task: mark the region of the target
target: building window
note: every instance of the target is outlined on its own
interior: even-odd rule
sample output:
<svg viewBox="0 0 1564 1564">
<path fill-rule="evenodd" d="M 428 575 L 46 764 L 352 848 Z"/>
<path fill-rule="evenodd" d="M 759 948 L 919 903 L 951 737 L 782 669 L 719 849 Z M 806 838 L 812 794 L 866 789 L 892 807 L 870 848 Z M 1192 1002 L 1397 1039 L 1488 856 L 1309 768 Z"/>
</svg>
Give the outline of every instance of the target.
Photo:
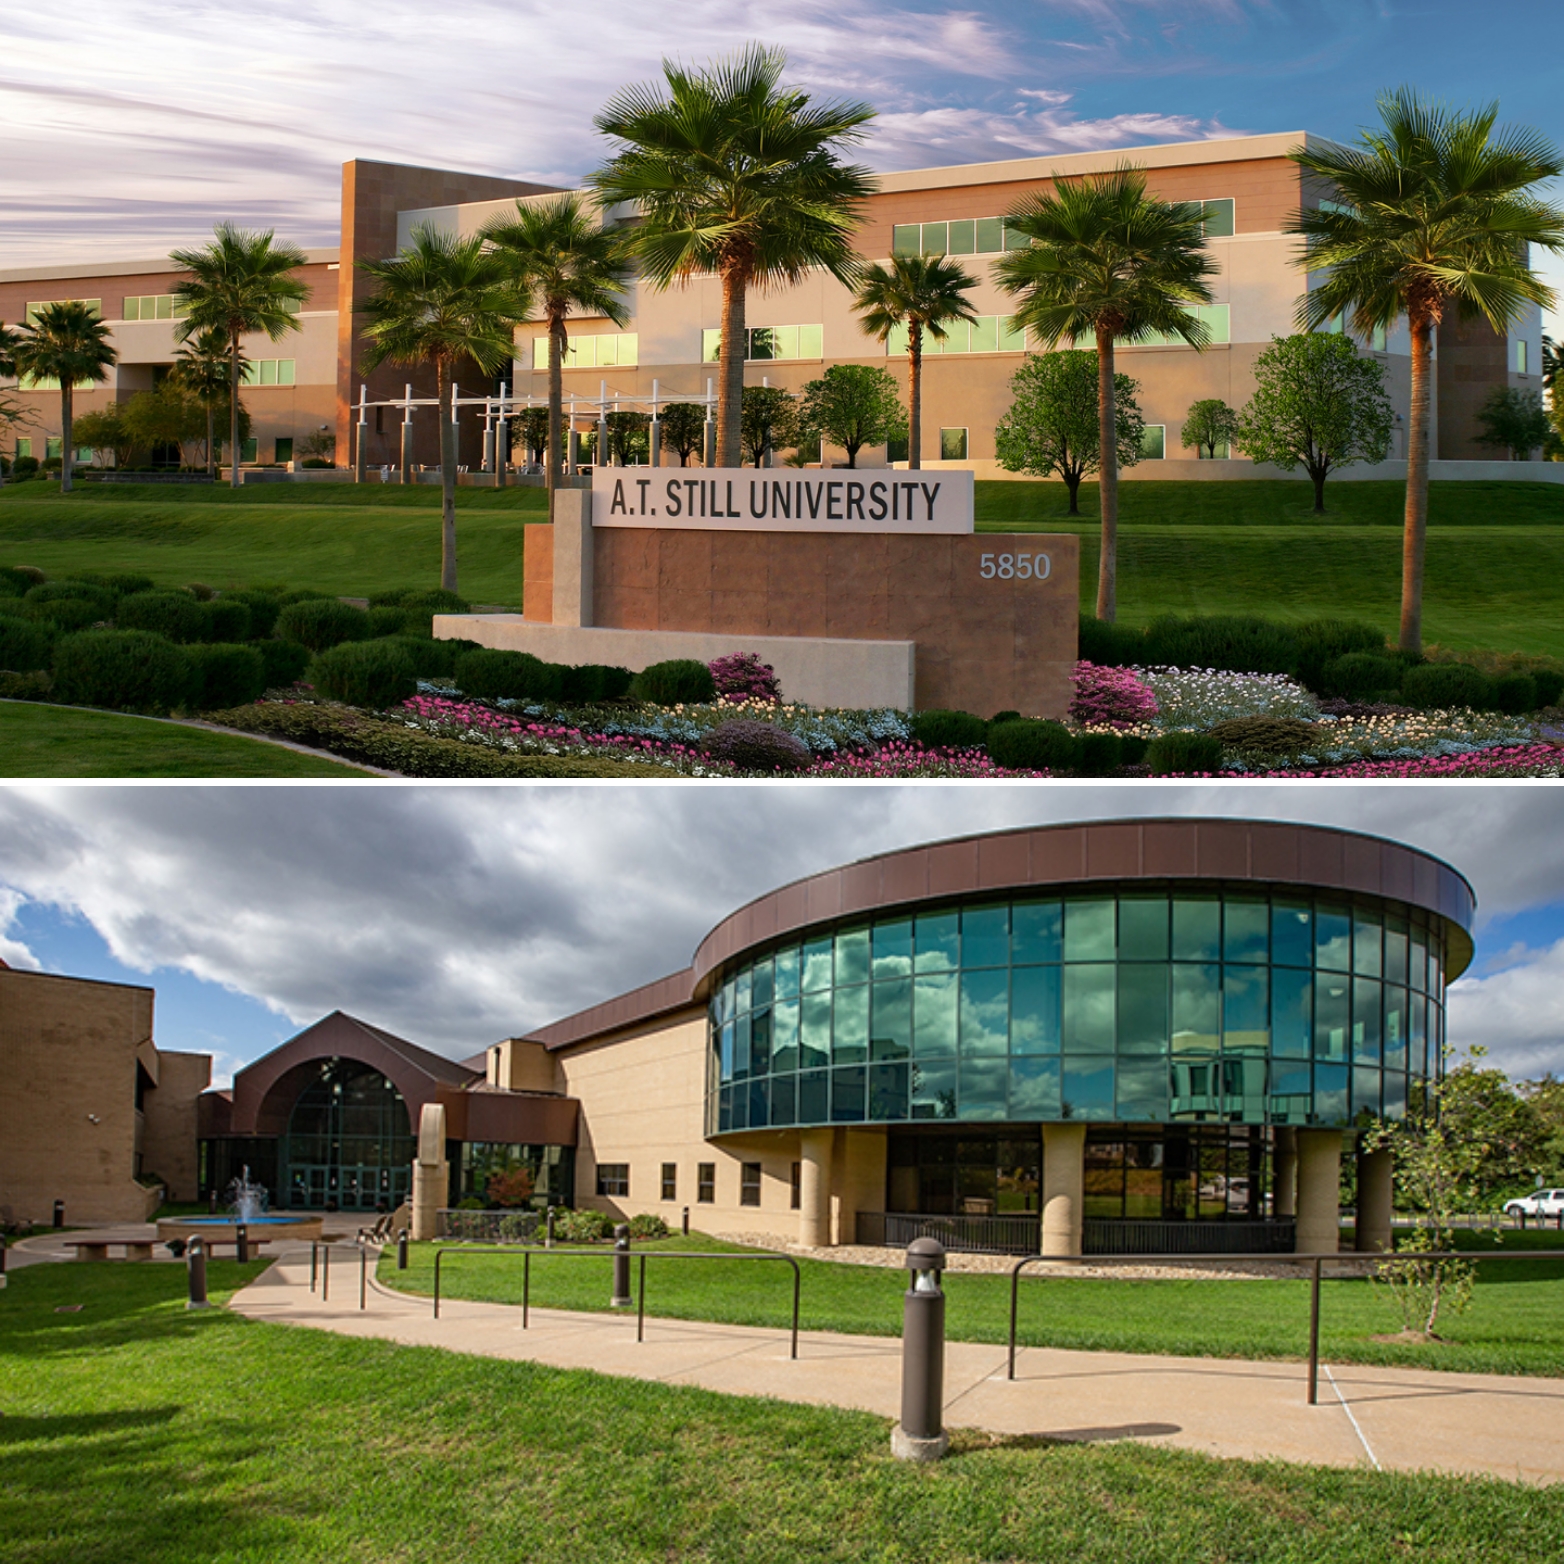
<svg viewBox="0 0 1564 1564">
<path fill-rule="evenodd" d="M 123 319 L 130 321 L 181 319 L 188 315 L 188 303 L 174 295 L 164 295 L 126 297 L 123 301 Z"/>
<path fill-rule="evenodd" d="M 995 254 L 1001 251 L 1025 248 L 1030 242 L 1026 235 L 1008 226 L 1002 216 L 926 223 L 899 224 L 893 226 L 892 255 L 946 255 Z"/>
<path fill-rule="evenodd" d="M 661 1200 L 666 1201 L 673 1201 L 677 1199 L 677 1165 L 673 1163 L 662 1163 L 661 1168 Z"/>
<path fill-rule="evenodd" d="M 940 459 L 948 461 L 962 461 L 967 459 L 968 449 L 968 430 L 964 428 L 941 428 L 940 433 Z"/>
<path fill-rule="evenodd" d="M 715 1203 L 715 1163 L 699 1163 L 697 1167 L 697 1203 Z"/>
<path fill-rule="evenodd" d="M 1201 208 L 1203 217 L 1203 236 L 1207 239 L 1232 236 L 1235 231 L 1235 202 L 1230 197 L 1193 203 Z"/>
<path fill-rule="evenodd" d="M 950 323 L 942 340 L 925 331 L 922 337 L 923 356 L 973 353 L 1024 352 L 1026 344 L 1024 331 L 1013 328 L 1007 315 L 979 317 L 970 323 L 962 321 Z M 899 326 L 891 331 L 886 340 L 887 353 L 892 356 L 906 354 L 909 344 L 907 327 Z"/>
<path fill-rule="evenodd" d="M 757 1207 L 761 1205 L 761 1164 L 757 1162 L 746 1162 L 741 1165 L 741 1205 Z"/>
<path fill-rule="evenodd" d="M 294 441 L 292 437 L 278 437 L 275 442 L 275 448 L 274 461 L 279 464 L 293 461 L 294 452 Z"/>
<path fill-rule="evenodd" d="M 1230 306 L 1226 304 L 1186 306 L 1187 312 L 1206 326 L 1211 344 L 1225 344 L 1231 342 Z M 1174 334 L 1150 333 L 1125 346 L 1144 347 L 1186 347 L 1184 339 Z M 1341 330 L 1341 317 L 1321 329 L 1328 332 Z"/>
<path fill-rule="evenodd" d="M 15 458 L 30 458 L 32 454 L 32 439 L 27 437 L 20 437 L 16 440 L 15 449 Z"/>
<path fill-rule="evenodd" d="M 569 338 L 561 367 L 565 369 L 580 368 L 634 366 L 638 364 L 638 333 L 615 333 L 573 336 Z M 533 338 L 535 370 L 545 370 L 550 367 L 551 339 L 547 336 Z"/>
<path fill-rule="evenodd" d="M 598 1164 L 597 1169 L 596 1190 L 599 1197 L 625 1197 L 629 1195 L 629 1164 Z"/>
<path fill-rule="evenodd" d="M 1142 460 L 1161 460 L 1165 458 L 1165 425 L 1158 424 L 1144 426 L 1141 449 Z M 1227 458 L 1228 452 L 1225 442 L 1219 449 L 1223 458 Z M 1204 447 L 1200 447 L 1200 455 L 1204 456 Z"/>
<path fill-rule="evenodd" d="M 790 1209 L 795 1210 L 801 1209 L 801 1162 L 795 1161 L 790 1164 Z"/>
<path fill-rule="evenodd" d="M 241 379 L 242 384 L 248 386 L 294 386 L 296 361 L 292 359 L 267 360 L 251 360 L 246 366 Z"/>
<path fill-rule="evenodd" d="M 27 326 L 35 325 L 37 313 L 52 303 L 78 303 L 86 306 L 93 316 L 101 318 L 101 299 L 73 299 L 71 300 L 56 300 L 28 302 L 25 307 L 24 320 Z"/>
<path fill-rule="evenodd" d="M 815 325 L 760 326 L 747 328 L 747 362 L 823 358 L 823 326 Z M 707 328 L 702 332 L 702 362 L 716 362 L 720 359 L 721 329 Z"/>
<path fill-rule="evenodd" d="M 46 437 L 45 446 L 45 460 L 59 459 L 62 454 L 62 437 Z"/>
<path fill-rule="evenodd" d="M 1387 328 L 1383 325 L 1377 325 L 1372 328 L 1370 344 L 1372 352 L 1384 352 L 1387 348 Z"/>
<path fill-rule="evenodd" d="M 1516 374 L 1525 375 L 1529 374 L 1528 365 L 1528 343 L 1526 339 L 1518 339 L 1516 343 Z"/>
</svg>

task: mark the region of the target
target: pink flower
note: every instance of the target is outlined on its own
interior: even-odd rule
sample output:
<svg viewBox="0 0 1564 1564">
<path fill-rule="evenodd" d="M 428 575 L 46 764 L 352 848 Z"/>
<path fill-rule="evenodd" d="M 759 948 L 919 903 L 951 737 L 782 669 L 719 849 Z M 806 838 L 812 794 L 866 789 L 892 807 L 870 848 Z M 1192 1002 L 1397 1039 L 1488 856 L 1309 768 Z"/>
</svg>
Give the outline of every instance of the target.
<svg viewBox="0 0 1564 1564">
<path fill-rule="evenodd" d="M 1075 693 L 1069 711 L 1070 718 L 1079 726 L 1108 725 L 1115 727 L 1129 727 L 1156 716 L 1159 709 L 1154 693 L 1131 669 L 1099 666 L 1083 660 L 1076 664 L 1073 675 Z"/>
</svg>

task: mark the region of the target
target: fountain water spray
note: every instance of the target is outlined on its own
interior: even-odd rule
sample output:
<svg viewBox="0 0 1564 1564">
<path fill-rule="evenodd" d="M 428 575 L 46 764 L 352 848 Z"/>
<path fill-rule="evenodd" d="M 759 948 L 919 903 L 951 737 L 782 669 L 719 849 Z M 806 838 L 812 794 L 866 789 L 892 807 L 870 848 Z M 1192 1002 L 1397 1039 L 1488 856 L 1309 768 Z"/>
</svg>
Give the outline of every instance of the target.
<svg viewBox="0 0 1564 1564">
<path fill-rule="evenodd" d="M 243 1223 L 256 1222 L 266 1214 L 268 1201 L 267 1188 L 250 1180 L 250 1169 L 245 1165 L 240 1176 L 231 1183 L 228 1190 L 231 1211 L 236 1221 Z"/>
</svg>

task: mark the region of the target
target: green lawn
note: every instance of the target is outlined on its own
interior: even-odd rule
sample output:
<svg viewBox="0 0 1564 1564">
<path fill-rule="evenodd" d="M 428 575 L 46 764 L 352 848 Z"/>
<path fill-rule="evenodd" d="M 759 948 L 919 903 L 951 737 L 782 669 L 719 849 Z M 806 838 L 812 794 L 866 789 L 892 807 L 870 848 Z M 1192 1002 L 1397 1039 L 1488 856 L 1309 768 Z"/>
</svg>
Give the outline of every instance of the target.
<svg viewBox="0 0 1564 1564">
<path fill-rule="evenodd" d="M 139 717 L 13 701 L 0 701 L 0 777 L 174 777 L 333 778 L 366 780 L 365 772 L 322 756 L 299 754 L 272 744 Z"/>
<path fill-rule="evenodd" d="M 1220 1357 L 1298 1359 L 1306 1354 L 1310 1288 L 1305 1280 L 1139 1281 L 1068 1277 L 1029 1280 L 1022 1289 L 1019 1336 L 1023 1344 L 1078 1349 Z M 1443 1345 L 1384 1344 L 1372 1338 L 1399 1331 L 1401 1320 L 1386 1296 L 1367 1281 L 1340 1279 L 1322 1286 L 1322 1354 L 1331 1361 L 1433 1367 L 1464 1371 L 1564 1376 L 1564 1260 L 1482 1263 L 1473 1303 L 1466 1314 L 1442 1321 Z M 790 1317 L 790 1272 L 780 1264 L 649 1261 L 646 1308 L 651 1315 L 783 1327 Z M 800 1260 L 802 1328 L 885 1335 L 899 1333 L 904 1274 L 897 1269 Z M 947 1329 L 952 1340 L 1004 1342 L 1008 1330 L 1009 1278 L 1003 1275 L 947 1273 Z M 607 1249 L 591 1258 L 534 1255 L 531 1298 L 539 1306 L 607 1310 L 611 1260 Z M 442 1265 L 442 1296 L 520 1303 L 523 1264 L 515 1251 L 508 1254 L 448 1254 Z M 408 1272 L 398 1273 L 393 1250 L 383 1254 L 378 1275 L 385 1284 L 431 1293 L 434 1245 L 412 1246 Z M 734 1249 L 694 1235 L 639 1247 Z M 1506 1234 L 1504 1248 L 1556 1247 L 1546 1235 Z M 1487 1246 L 1487 1235 L 1470 1235 L 1470 1244 Z"/>
<path fill-rule="evenodd" d="M 976 1564 L 980 1561 L 1193 1564 L 1376 1564 L 1401 1556 L 1426 1561 L 1555 1560 L 1564 1519 L 1564 1487 L 1539 1490 L 1506 1483 L 1231 1461 L 1125 1443 L 1097 1446 L 958 1435 L 953 1457 L 929 1470 L 892 1461 L 886 1420 L 866 1414 L 784 1404 L 363 1340 L 182 1309 L 183 1273 L 177 1266 L 41 1265 L 16 1272 L 0 1298 L 0 1532 L 6 1564 L 532 1564 L 864 1564 Z M 213 1263 L 208 1275 L 217 1298 L 264 1264 Z"/>
</svg>

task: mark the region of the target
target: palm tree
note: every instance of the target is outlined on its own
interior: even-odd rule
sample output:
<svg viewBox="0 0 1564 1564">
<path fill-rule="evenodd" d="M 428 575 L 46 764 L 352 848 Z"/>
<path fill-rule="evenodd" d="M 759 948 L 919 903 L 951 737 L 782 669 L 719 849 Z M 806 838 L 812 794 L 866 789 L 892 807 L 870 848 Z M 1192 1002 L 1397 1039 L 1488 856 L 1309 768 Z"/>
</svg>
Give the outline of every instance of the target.
<svg viewBox="0 0 1564 1564">
<path fill-rule="evenodd" d="M 1102 535 L 1096 615 L 1111 622 L 1116 616 L 1116 552 L 1118 469 L 1114 400 L 1114 343 L 1178 338 L 1198 349 L 1209 343 L 1209 331 L 1186 306 L 1212 300 L 1207 280 L 1217 270 L 1204 249 L 1202 211 L 1198 204 L 1168 203 L 1147 196 L 1144 172 L 1126 165 L 1099 177 L 1057 181 L 1054 192 L 1024 199 L 1006 218 L 1007 227 L 1027 235 L 1030 246 L 1003 254 L 994 271 L 1002 288 L 1021 299 L 1013 322 L 1047 349 L 1083 336 L 1094 336 L 1098 354 L 1099 472 Z"/>
<path fill-rule="evenodd" d="M 1331 183 L 1337 199 L 1301 213 L 1289 229 L 1305 238 L 1304 269 L 1329 274 L 1299 301 L 1299 326 L 1313 330 L 1344 311 L 1360 335 L 1407 316 L 1411 340 L 1411 374 L 1399 645 L 1412 654 L 1421 650 L 1423 569 L 1426 530 L 1433 333 L 1452 309 L 1463 319 L 1484 318 L 1502 337 L 1527 302 L 1548 305 L 1553 294 L 1528 265 L 1527 246 L 1564 249 L 1564 213 L 1534 195 L 1532 187 L 1564 169 L 1559 151 L 1537 132 L 1509 127 L 1495 134 L 1496 105 L 1465 113 L 1426 103 L 1405 87 L 1378 99 L 1382 127 L 1363 132 L 1357 147 L 1299 147 L 1289 154 L 1303 169 Z"/>
<path fill-rule="evenodd" d="M 611 99 L 594 123 L 619 144 L 615 157 L 588 179 L 601 204 L 633 203 L 642 219 L 627 237 L 646 277 L 660 290 L 703 273 L 716 273 L 722 292 L 717 449 L 718 466 L 741 466 L 741 399 L 747 343 L 746 302 L 749 285 L 794 283 L 818 267 L 851 286 L 858 268 L 850 240 L 873 184 L 868 169 L 840 161 L 838 150 L 861 139 L 874 110 L 860 102 L 812 102 L 806 93 L 779 85 L 787 59 L 780 49 L 754 45 L 699 72 L 663 61 L 667 96 L 658 84 L 626 87 Z"/>
<path fill-rule="evenodd" d="M 230 361 L 231 345 L 225 333 L 219 328 L 206 328 L 176 349 L 175 364 L 170 377 L 205 406 L 207 424 L 205 461 L 209 476 L 215 477 L 216 454 L 214 429 L 216 409 L 229 393 L 232 368 Z M 248 369 L 248 362 L 240 355 L 237 379 L 242 380 Z M 233 450 L 239 447 L 235 429 Z"/>
<path fill-rule="evenodd" d="M 15 346 L 8 350 L 17 373 L 36 380 L 57 379 L 61 395 L 62 446 L 61 493 L 70 492 L 73 461 L 73 394 L 76 384 L 102 383 L 107 377 L 107 369 L 117 362 L 117 351 L 108 339 L 109 327 L 82 301 L 58 301 L 41 306 L 33 315 L 27 329 L 15 337 Z"/>
<path fill-rule="evenodd" d="M 413 229 L 411 245 L 390 261 L 360 260 L 359 268 L 380 285 L 376 293 L 363 301 L 360 312 L 369 319 L 364 333 L 370 340 L 360 371 L 366 375 L 384 362 L 406 365 L 433 363 L 436 372 L 442 479 L 442 589 L 457 591 L 455 508 L 457 449 L 453 410 L 454 370 L 464 360 L 471 360 L 484 375 L 493 376 L 513 360 L 515 326 L 528 317 L 532 300 L 504 257 L 489 249 L 482 233 L 463 239 L 441 233 L 426 224 Z"/>
<path fill-rule="evenodd" d="M 567 195 L 556 200 L 529 204 L 518 200 L 515 219 L 497 219 L 486 227 L 483 235 L 510 267 L 519 285 L 537 298 L 547 324 L 550 345 L 546 482 L 552 520 L 554 496 L 563 470 L 562 431 L 562 368 L 568 345 L 567 317 L 573 312 L 604 317 L 623 328 L 630 318 L 623 291 L 633 269 L 619 235 L 589 215 L 580 196 Z"/>
<path fill-rule="evenodd" d="M 172 250 L 171 259 L 191 274 L 173 288 L 185 311 L 176 335 L 182 342 L 209 330 L 221 331 L 227 344 L 229 364 L 231 487 L 240 487 L 238 421 L 241 335 L 263 331 L 272 342 L 299 328 L 297 308 L 309 298 L 311 288 L 290 274 L 307 263 L 303 250 L 290 243 L 276 243 L 271 229 L 259 234 L 225 222 L 217 224 L 214 239 L 200 250 Z"/>
<path fill-rule="evenodd" d="M 978 318 L 965 293 L 977 283 L 958 263 L 946 257 L 894 256 L 888 269 L 874 263 L 863 272 L 854 303 L 866 332 L 885 342 L 896 328 L 906 328 L 909 375 L 909 468 L 921 469 L 921 376 L 924 330 L 938 342 L 947 337 L 949 324 Z"/>
<path fill-rule="evenodd" d="M 21 340 L 19 334 L 13 329 L 7 327 L 0 320 L 0 376 L 10 377 L 16 375 L 15 351 Z M 22 408 L 8 397 L 0 396 L 0 424 L 13 425 L 23 420 Z M 4 484 L 3 463 L 0 463 L 0 487 Z"/>
</svg>

